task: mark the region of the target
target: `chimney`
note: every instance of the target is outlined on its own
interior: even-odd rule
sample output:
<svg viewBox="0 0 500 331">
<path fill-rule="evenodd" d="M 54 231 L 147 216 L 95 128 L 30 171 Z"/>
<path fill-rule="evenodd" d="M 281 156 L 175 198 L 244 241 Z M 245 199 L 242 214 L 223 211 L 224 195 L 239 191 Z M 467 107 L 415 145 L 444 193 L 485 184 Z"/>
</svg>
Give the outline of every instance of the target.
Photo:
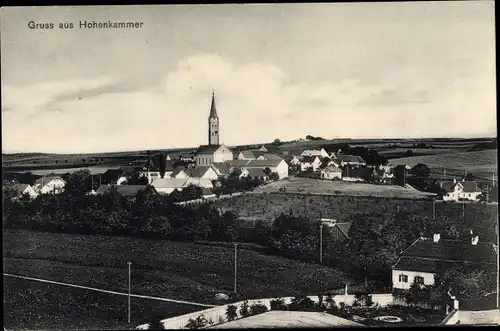
<svg viewBox="0 0 500 331">
<path fill-rule="evenodd" d="M 433 241 L 434 243 L 438 243 L 440 239 L 440 234 L 438 233 L 434 233 L 433 236 Z"/>
<path fill-rule="evenodd" d="M 475 246 L 475 244 L 476 246 L 479 240 L 479 235 L 475 234 L 477 235 L 472 236 L 471 240 L 471 244 Z"/>
</svg>

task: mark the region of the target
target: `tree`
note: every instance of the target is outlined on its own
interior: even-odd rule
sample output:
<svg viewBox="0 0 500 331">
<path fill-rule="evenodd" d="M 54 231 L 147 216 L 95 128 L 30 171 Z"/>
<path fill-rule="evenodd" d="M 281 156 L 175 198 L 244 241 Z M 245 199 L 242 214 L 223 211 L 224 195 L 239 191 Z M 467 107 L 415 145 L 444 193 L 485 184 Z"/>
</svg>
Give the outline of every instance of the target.
<svg viewBox="0 0 500 331">
<path fill-rule="evenodd" d="M 158 162 L 160 177 L 163 178 L 166 172 L 166 168 L 167 164 L 166 156 L 164 153 L 160 153 L 156 155 L 157 162 Z"/>
<path fill-rule="evenodd" d="M 272 172 L 272 170 L 268 167 L 267 167 L 263 169 L 263 171 L 267 176 L 271 176 L 270 175 Z"/>
<path fill-rule="evenodd" d="M 240 314 L 242 317 L 246 317 L 250 316 L 250 307 L 248 305 L 248 301 L 245 300 L 242 304 L 240 310 Z"/>
<path fill-rule="evenodd" d="M 285 304 L 283 299 L 279 298 L 276 298 L 270 301 L 271 310 L 287 310 L 287 306 Z"/>
<path fill-rule="evenodd" d="M 314 311 L 315 307 L 314 303 L 310 298 L 306 296 L 301 295 L 293 298 L 292 299 L 291 303 L 289 306 L 291 311 Z"/>
<path fill-rule="evenodd" d="M 279 176 L 278 173 L 275 172 L 271 172 L 269 175 L 269 179 L 274 181 L 278 181 L 279 180 Z"/>
<path fill-rule="evenodd" d="M 208 322 L 204 316 L 205 315 L 201 315 L 194 319 L 189 319 L 187 325 L 184 327 L 191 329 L 197 329 L 204 328 L 208 323 Z"/>
<path fill-rule="evenodd" d="M 274 145 L 280 145 L 281 143 L 280 139 L 275 139 L 273 142 Z"/>
<path fill-rule="evenodd" d="M 226 311 L 226 316 L 228 321 L 231 321 L 237 318 L 237 307 L 234 305 L 228 305 Z"/>
<path fill-rule="evenodd" d="M 240 176 L 242 172 L 240 168 L 233 168 L 233 169 L 229 175 L 228 178 L 233 180 L 235 179 L 239 179 L 239 175 Z"/>
<path fill-rule="evenodd" d="M 258 303 L 256 303 L 250 306 L 250 315 L 255 315 L 267 312 L 268 310 L 266 305 L 260 304 Z"/>
</svg>

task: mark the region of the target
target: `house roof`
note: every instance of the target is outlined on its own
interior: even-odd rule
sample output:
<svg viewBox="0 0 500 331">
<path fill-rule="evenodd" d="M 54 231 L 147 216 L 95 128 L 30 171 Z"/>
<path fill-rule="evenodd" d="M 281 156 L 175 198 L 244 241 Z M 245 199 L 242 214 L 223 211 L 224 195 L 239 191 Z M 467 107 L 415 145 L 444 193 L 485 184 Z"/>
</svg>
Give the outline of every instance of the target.
<svg viewBox="0 0 500 331">
<path fill-rule="evenodd" d="M 467 241 L 459 240 L 441 239 L 436 244 L 432 238 L 419 238 L 408 248 L 401 254 L 397 262 L 393 267 L 395 269 L 430 271 L 434 272 L 442 268 L 444 263 L 452 263 L 463 262 L 496 264 L 496 248 L 491 242 L 478 242 L 476 246 Z"/>
<path fill-rule="evenodd" d="M 45 176 L 40 178 L 35 181 L 35 185 L 41 185 L 42 183 L 45 185 L 51 181 L 54 180 L 60 180 L 64 182 L 66 182 L 59 176 Z"/>
<path fill-rule="evenodd" d="M 365 163 L 364 159 L 362 157 L 355 155 L 336 155 L 335 158 L 337 160 L 345 162 L 352 162 Z"/>
<path fill-rule="evenodd" d="M 252 150 L 245 150 L 240 152 L 243 156 L 244 157 L 249 159 L 253 158 L 257 158 L 258 156 L 256 151 Z M 262 152 L 258 152 L 259 154 Z"/>
<path fill-rule="evenodd" d="M 147 189 L 147 185 L 117 185 L 113 186 L 105 185 L 100 185 L 96 192 L 98 194 L 102 194 L 109 193 L 114 186 L 117 190 L 120 195 L 127 196 L 136 196 L 139 191 L 145 190 Z"/>
<path fill-rule="evenodd" d="M 302 157 L 300 161 L 302 162 L 300 163 L 312 163 L 314 162 L 316 158 L 320 158 L 317 156 L 306 156 Z"/>
<path fill-rule="evenodd" d="M 441 187 L 447 192 L 453 192 L 455 188 L 455 186 L 460 184 L 463 188 L 463 192 L 468 193 L 481 192 L 481 191 L 478 187 L 476 181 L 459 181 L 455 182 L 451 181 L 444 181 L 446 182 L 441 182 Z"/>
<path fill-rule="evenodd" d="M 188 176 L 195 178 L 197 178 L 201 177 L 209 170 L 210 166 L 197 166 L 193 168 L 189 168 L 184 170 Z"/>
<path fill-rule="evenodd" d="M 271 153 L 260 152 L 258 156 L 258 157 L 263 156 L 267 159 L 270 160 L 282 160 L 283 158 L 275 154 Z"/>
<path fill-rule="evenodd" d="M 275 167 L 279 165 L 283 160 L 284 159 L 280 159 L 278 160 L 233 160 L 226 162 L 232 167 L 237 167 L 254 168 L 258 168 Z"/>
<path fill-rule="evenodd" d="M 196 153 L 198 155 L 203 155 L 212 154 L 216 152 L 222 145 L 203 145 L 199 147 Z"/>
<path fill-rule="evenodd" d="M 28 184 L 24 184 L 16 183 L 17 184 L 13 184 L 10 186 L 8 187 L 10 188 L 16 192 L 20 194 L 22 194 L 29 186 Z"/>
<path fill-rule="evenodd" d="M 226 175 L 230 173 L 231 165 L 227 163 L 223 162 L 213 163 L 212 166 L 214 169 L 220 173 L 220 175 Z"/>
<path fill-rule="evenodd" d="M 248 172 L 250 176 L 260 178 L 265 177 L 269 177 L 269 176 L 265 174 L 262 168 L 245 168 Z"/>
<path fill-rule="evenodd" d="M 188 179 L 165 178 L 164 178 L 158 178 L 154 180 L 153 181 L 151 185 L 155 187 L 156 188 L 178 188 L 185 187 L 189 185 L 189 183 Z"/>
<path fill-rule="evenodd" d="M 144 164 L 141 170 L 144 171 L 159 171 L 160 165 L 160 161 L 158 156 L 157 155 L 149 158 Z M 166 160 L 166 166 L 165 170 L 168 171 L 174 171 L 173 162 Z"/>
<path fill-rule="evenodd" d="M 330 165 L 329 165 L 321 171 L 324 172 L 336 172 L 334 173 L 342 172 L 342 170 L 338 167 L 332 164 Z"/>
<path fill-rule="evenodd" d="M 349 237 L 348 233 L 350 228 L 352 224 L 352 222 L 338 222 L 334 223 L 333 227 L 338 227 L 341 232 L 348 238 L 350 238 Z"/>
</svg>

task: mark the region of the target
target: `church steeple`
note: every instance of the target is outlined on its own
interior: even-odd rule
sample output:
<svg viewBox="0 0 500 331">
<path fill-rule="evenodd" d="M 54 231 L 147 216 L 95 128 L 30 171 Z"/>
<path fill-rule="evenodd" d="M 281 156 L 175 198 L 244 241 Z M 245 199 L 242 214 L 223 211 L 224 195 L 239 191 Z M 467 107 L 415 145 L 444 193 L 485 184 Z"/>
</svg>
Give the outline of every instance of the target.
<svg viewBox="0 0 500 331">
<path fill-rule="evenodd" d="M 215 95 L 213 90 L 212 93 L 212 99 L 209 119 L 208 120 L 209 124 L 208 137 L 208 145 L 219 145 L 219 119 L 217 115 L 215 100 Z"/>
<path fill-rule="evenodd" d="M 215 100 L 214 90 L 212 90 L 212 98 L 210 114 L 209 118 L 216 118 L 218 117 L 217 114 Z"/>
</svg>

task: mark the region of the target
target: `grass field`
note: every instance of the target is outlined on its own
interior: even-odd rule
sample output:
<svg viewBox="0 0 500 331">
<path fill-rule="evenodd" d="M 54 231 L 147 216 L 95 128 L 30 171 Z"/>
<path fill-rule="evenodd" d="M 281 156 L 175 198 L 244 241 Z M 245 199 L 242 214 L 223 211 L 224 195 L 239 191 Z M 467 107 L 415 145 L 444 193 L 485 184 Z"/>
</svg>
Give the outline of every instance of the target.
<svg viewBox="0 0 500 331">
<path fill-rule="evenodd" d="M 442 179 L 444 173 L 444 169 L 446 169 L 446 174 L 449 180 L 452 176 L 460 177 L 464 175 L 465 170 L 479 180 L 491 181 L 493 173 L 497 178 L 497 159 L 496 150 L 482 150 L 484 151 L 450 153 L 434 155 L 411 157 L 394 159 L 389 162 L 395 165 L 405 164 L 413 166 L 419 163 L 426 164 L 431 170 L 431 176 Z"/>
<path fill-rule="evenodd" d="M 127 297 L 68 287 L 8 277 L 4 276 L 3 280 L 4 298 L 4 326 L 9 330 L 23 330 L 50 329 L 57 330 L 86 329 L 101 330 L 106 329 L 115 330 L 132 329 L 141 323 L 153 321 L 183 313 L 187 313 L 204 308 L 140 298 L 131 297 L 131 324 L 127 323 Z"/>
<path fill-rule="evenodd" d="M 401 147 L 397 148 L 386 148 L 376 149 L 380 156 L 384 156 L 390 159 L 390 158 L 401 155 L 410 150 L 416 155 L 430 155 L 439 154 L 454 153 L 458 151 L 456 149 L 448 148 L 437 148 L 433 149 L 421 148 L 415 148 L 409 147 L 407 148 Z"/>
<path fill-rule="evenodd" d="M 123 292 L 127 292 L 127 262 L 132 261 L 132 293 L 137 294 L 204 303 L 214 303 L 213 298 L 215 294 L 221 292 L 230 294 L 233 290 L 234 272 L 234 249 L 186 243 L 118 237 L 88 236 L 44 233 L 16 230 L 5 230 L 4 235 L 4 272 L 9 273 Z M 342 287 L 344 279 L 340 271 L 289 259 L 261 254 L 254 251 L 241 249 L 238 254 L 238 292 L 250 298 L 293 295 Z"/>
<path fill-rule="evenodd" d="M 354 216 L 368 212 L 373 212 L 382 214 L 389 218 L 394 217 L 394 213 L 398 210 L 429 217 L 433 216 L 433 201 L 417 200 L 404 200 L 400 199 L 339 196 L 313 195 L 275 193 L 271 194 L 247 195 L 235 197 L 231 199 L 214 202 L 213 206 L 225 210 L 232 210 L 240 216 L 249 217 L 270 221 L 281 213 L 287 213 L 291 212 L 296 215 L 305 215 L 312 217 L 332 218 L 341 221 L 352 221 Z M 463 207 L 461 204 L 449 203 L 435 203 L 436 217 L 444 216 L 449 217 L 462 217 L 462 213 L 468 218 L 476 218 L 485 210 L 488 223 L 497 224 L 497 207 L 492 205 L 468 204 Z"/>
<path fill-rule="evenodd" d="M 433 195 L 432 194 L 404 188 L 404 187 L 393 185 L 377 185 L 373 184 L 326 180 L 296 177 L 293 177 L 279 181 L 273 182 L 258 188 L 253 192 L 258 193 L 278 193 L 282 188 L 286 189 L 286 193 L 297 194 L 343 195 L 358 196 L 366 196 L 390 198 L 425 198 Z"/>
</svg>

